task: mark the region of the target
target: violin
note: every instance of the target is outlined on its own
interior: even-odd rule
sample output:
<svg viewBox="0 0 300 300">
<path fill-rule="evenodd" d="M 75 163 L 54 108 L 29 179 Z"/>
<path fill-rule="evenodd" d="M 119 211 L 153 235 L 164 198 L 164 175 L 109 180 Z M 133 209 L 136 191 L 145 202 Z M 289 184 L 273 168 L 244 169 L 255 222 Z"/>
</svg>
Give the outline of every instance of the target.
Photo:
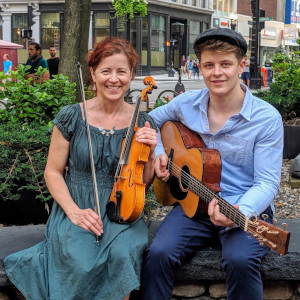
<svg viewBox="0 0 300 300">
<path fill-rule="evenodd" d="M 136 133 L 139 128 L 137 124 L 140 108 L 142 101 L 147 101 L 148 94 L 152 93 L 152 90 L 157 88 L 155 80 L 150 76 L 144 77 L 144 84 L 148 86 L 143 89 L 137 99 L 135 108 L 125 139 L 122 144 L 120 157 L 115 174 L 115 180 L 111 195 L 106 206 L 107 210 L 107 214 L 110 220 L 119 223 L 129 223 L 133 222 L 139 218 L 143 212 L 145 200 L 145 184 L 143 181 L 143 175 L 144 165 L 148 160 L 150 152 L 150 146 L 144 144 L 136 141 L 135 136 Z"/>
</svg>

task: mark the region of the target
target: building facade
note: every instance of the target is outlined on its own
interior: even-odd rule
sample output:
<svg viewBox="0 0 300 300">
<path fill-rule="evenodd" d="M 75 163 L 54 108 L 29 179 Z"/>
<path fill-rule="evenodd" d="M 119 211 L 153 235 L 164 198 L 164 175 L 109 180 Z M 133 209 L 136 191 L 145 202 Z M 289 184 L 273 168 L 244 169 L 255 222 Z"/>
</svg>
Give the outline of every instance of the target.
<svg viewBox="0 0 300 300">
<path fill-rule="evenodd" d="M 130 41 L 141 57 L 141 64 L 137 75 L 146 75 L 165 70 L 173 63 L 178 68 L 181 55 L 195 57 L 193 51 L 193 43 L 198 34 L 211 27 L 228 27 L 240 32 L 246 39 L 250 50 L 251 25 L 252 15 L 250 1 L 232 0 L 148 0 L 148 15 L 144 17 L 136 17 L 122 25 L 120 21 L 114 17 L 114 11 L 110 0 L 92 0 L 92 7 L 90 19 L 89 48 L 106 36 L 111 35 L 122 37 Z M 19 62 L 25 62 L 27 58 L 27 45 L 30 39 L 40 43 L 44 49 L 43 54 L 45 58 L 49 57 L 48 49 L 50 45 L 55 45 L 58 50 L 58 56 L 62 43 L 64 16 L 64 0 L 0 0 L 0 39 L 11 42 L 24 45 L 24 50 L 19 51 Z M 265 22 L 265 28 L 261 31 L 260 48 L 261 64 L 274 55 L 275 49 L 281 46 L 285 46 L 285 39 L 288 35 L 284 23 L 285 17 L 286 1 L 291 1 L 291 7 L 300 0 L 277 0 L 273 1 L 261 0 L 261 7 L 265 12 L 265 16 L 273 19 Z M 22 31 L 28 27 L 28 6 L 32 6 L 32 39 L 23 38 Z M 289 13 L 299 14 L 298 8 L 292 8 Z M 176 25 L 180 25 L 180 33 L 178 29 Z"/>
</svg>

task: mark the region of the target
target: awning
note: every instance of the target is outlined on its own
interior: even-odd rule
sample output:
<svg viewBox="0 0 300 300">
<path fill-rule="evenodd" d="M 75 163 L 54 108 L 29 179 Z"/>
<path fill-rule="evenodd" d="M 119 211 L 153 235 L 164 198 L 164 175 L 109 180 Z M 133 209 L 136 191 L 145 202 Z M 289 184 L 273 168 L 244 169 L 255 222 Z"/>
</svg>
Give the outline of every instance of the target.
<svg viewBox="0 0 300 300">
<path fill-rule="evenodd" d="M 24 48 L 23 45 L 18 44 L 10 42 L 4 41 L 5 40 L 0 40 L 0 48 L 9 49 L 22 49 Z"/>
</svg>

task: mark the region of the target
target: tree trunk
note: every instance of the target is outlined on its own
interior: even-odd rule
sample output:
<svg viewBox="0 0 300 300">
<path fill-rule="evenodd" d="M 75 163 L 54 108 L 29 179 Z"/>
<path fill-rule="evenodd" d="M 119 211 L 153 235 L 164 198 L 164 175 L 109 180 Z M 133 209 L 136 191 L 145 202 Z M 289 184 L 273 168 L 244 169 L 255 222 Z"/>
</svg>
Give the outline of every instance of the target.
<svg viewBox="0 0 300 300">
<path fill-rule="evenodd" d="M 83 80 L 86 84 L 87 70 L 87 63 L 86 58 L 88 51 L 89 28 L 90 22 L 91 4 L 91 0 L 65 0 L 64 22 L 64 26 L 62 42 L 62 47 L 60 56 L 59 73 L 69 77 L 69 82 L 77 82 L 77 97 L 78 101 L 82 101 L 79 97 L 78 81 L 75 63 L 80 62 L 82 68 Z"/>
</svg>

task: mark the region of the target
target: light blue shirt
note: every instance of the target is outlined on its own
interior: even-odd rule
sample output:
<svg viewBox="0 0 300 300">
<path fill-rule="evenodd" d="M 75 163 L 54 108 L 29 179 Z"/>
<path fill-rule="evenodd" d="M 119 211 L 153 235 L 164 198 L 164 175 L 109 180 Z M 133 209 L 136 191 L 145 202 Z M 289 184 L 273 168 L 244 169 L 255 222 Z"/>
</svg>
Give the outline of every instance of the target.
<svg viewBox="0 0 300 300">
<path fill-rule="evenodd" d="M 4 74 L 6 74 L 9 70 L 10 65 L 12 68 L 12 62 L 9 60 L 5 61 L 3 61 Z M 9 73 L 10 75 L 10 72 Z"/>
<path fill-rule="evenodd" d="M 188 91 L 176 97 L 166 105 L 160 107 L 150 112 L 150 116 L 154 119 L 159 128 L 167 121 L 179 121 L 200 135 L 207 148 L 217 149 L 221 157 L 222 165 L 220 186 L 222 190 L 219 195 L 231 204 L 238 204 L 242 213 L 248 216 L 252 214 L 259 215 L 267 209 L 270 205 L 274 212 L 273 200 L 279 190 L 281 174 L 283 145 L 283 126 L 281 116 L 275 108 L 266 102 L 252 95 L 245 85 L 240 85 L 245 92 L 243 106 L 239 114 L 231 116 L 218 133 L 214 134 L 210 133 L 207 109 L 209 98 L 209 93 L 208 89 Z M 160 134 L 158 134 L 158 144 L 155 150 L 155 156 L 165 153 L 161 140 Z"/>
</svg>

